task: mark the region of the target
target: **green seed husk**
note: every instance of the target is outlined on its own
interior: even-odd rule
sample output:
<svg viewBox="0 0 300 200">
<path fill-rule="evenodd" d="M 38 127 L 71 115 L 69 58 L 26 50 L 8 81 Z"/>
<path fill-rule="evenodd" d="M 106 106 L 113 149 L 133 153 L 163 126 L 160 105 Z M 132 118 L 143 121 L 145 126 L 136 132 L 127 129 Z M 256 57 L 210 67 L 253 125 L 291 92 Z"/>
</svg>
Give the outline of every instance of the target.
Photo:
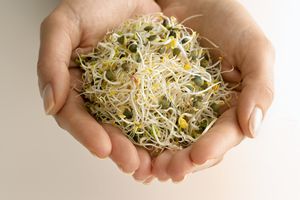
<svg viewBox="0 0 300 200">
<path fill-rule="evenodd" d="M 137 52 L 137 48 L 138 48 L 137 44 L 132 43 L 132 44 L 129 45 L 128 48 L 132 53 L 136 53 Z"/>
<path fill-rule="evenodd" d="M 174 48 L 173 51 L 173 56 L 178 56 L 181 52 L 182 51 L 178 48 Z"/>
<path fill-rule="evenodd" d="M 143 29 L 148 32 L 152 30 L 153 28 L 153 26 L 149 25 L 150 26 L 147 26 Z"/>
</svg>

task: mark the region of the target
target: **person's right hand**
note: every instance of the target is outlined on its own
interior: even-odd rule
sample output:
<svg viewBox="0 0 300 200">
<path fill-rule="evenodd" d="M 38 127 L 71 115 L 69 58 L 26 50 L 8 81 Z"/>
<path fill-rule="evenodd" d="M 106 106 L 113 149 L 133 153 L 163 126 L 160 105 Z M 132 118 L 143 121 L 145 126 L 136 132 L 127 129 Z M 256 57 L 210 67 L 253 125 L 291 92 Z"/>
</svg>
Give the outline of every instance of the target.
<svg viewBox="0 0 300 200">
<path fill-rule="evenodd" d="M 273 78 L 274 50 L 271 43 L 243 6 L 237 0 L 159 0 L 157 1 L 165 15 L 170 16 L 175 16 L 179 21 L 186 20 L 184 24 L 200 34 L 200 38 L 207 38 L 215 43 L 219 47 L 220 53 L 215 51 L 211 51 L 213 57 L 222 56 L 222 75 L 225 82 L 236 84 L 240 82 L 239 94 L 234 105 L 233 105 L 220 116 L 211 129 L 190 146 L 177 152 L 165 151 L 156 158 L 154 162 L 152 171 L 154 176 L 163 181 L 170 179 L 176 182 L 182 181 L 186 175 L 194 171 L 211 167 L 221 161 L 224 155 L 242 141 L 244 136 L 255 137 L 265 115 L 273 100 Z M 205 39 L 200 40 L 204 46 Z"/>
<path fill-rule="evenodd" d="M 71 57 L 75 49 L 79 48 L 84 49 L 91 49 L 105 35 L 107 31 L 118 25 L 123 21 L 135 15 L 152 13 L 161 11 L 159 7 L 153 0 L 126 0 L 122 1 L 116 0 L 63 0 L 59 5 L 43 22 L 41 26 L 41 40 L 39 57 L 37 69 L 38 73 L 40 93 L 44 101 L 44 105 L 46 113 L 54 116 L 59 126 L 66 130 L 92 153 L 101 158 L 110 157 L 124 172 L 129 173 L 135 172 L 134 177 L 139 180 L 144 180 L 151 175 L 151 160 L 149 154 L 144 150 L 136 147 L 121 133 L 119 129 L 107 124 L 100 125 L 84 108 L 82 99 L 72 87 L 75 83 L 75 79 L 80 79 L 80 69 L 72 66 Z"/>
</svg>

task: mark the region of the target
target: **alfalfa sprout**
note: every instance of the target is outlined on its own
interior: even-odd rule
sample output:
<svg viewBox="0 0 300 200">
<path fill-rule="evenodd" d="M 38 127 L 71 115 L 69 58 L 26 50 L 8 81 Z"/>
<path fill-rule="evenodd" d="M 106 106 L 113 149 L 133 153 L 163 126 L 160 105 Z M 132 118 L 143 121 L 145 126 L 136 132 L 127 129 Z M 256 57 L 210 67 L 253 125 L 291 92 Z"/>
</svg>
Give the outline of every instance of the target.
<svg viewBox="0 0 300 200">
<path fill-rule="evenodd" d="M 112 124 L 120 128 L 133 143 L 143 147 L 156 154 L 166 149 L 177 150 L 187 147 L 208 131 L 213 125 L 220 115 L 219 109 L 230 101 L 232 92 L 222 78 L 221 71 L 221 58 L 214 62 L 211 58 L 209 48 L 201 46 L 201 38 L 196 32 L 180 23 L 173 17 L 169 18 L 159 13 L 128 20 L 117 28 L 107 34 L 90 53 L 78 56 L 78 61 L 83 71 L 82 79 L 83 83 L 82 88 L 86 106 L 91 114 L 99 121 Z"/>
</svg>

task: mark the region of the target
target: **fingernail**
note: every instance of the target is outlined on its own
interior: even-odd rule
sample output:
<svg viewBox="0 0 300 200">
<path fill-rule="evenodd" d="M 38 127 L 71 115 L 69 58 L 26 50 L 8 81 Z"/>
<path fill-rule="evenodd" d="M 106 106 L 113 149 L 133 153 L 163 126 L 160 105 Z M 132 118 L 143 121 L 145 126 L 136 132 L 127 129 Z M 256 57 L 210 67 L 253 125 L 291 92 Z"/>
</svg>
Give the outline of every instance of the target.
<svg viewBox="0 0 300 200">
<path fill-rule="evenodd" d="M 133 175 L 135 171 L 131 172 L 126 172 L 121 166 L 117 164 L 118 168 L 124 173 L 131 176 L 132 175 Z"/>
<path fill-rule="evenodd" d="M 92 151 L 89 152 L 93 155 L 91 156 L 93 156 L 97 158 L 98 159 L 105 159 L 100 157 L 98 155 Z"/>
<path fill-rule="evenodd" d="M 44 89 L 43 92 L 43 96 L 42 94 L 44 105 L 44 109 L 46 114 L 49 115 L 51 112 L 55 104 L 54 101 L 53 91 L 51 85 L 49 84 L 47 84 Z"/>
<path fill-rule="evenodd" d="M 144 179 L 139 179 L 135 177 L 133 177 L 136 182 L 143 183 L 144 181 Z"/>
<path fill-rule="evenodd" d="M 186 175 L 180 180 L 173 180 L 171 181 L 175 184 L 178 184 L 184 181 L 186 177 Z"/>
<path fill-rule="evenodd" d="M 130 176 L 132 176 L 133 175 L 135 171 L 131 172 L 127 172 L 123 171 L 124 173 Z"/>
<path fill-rule="evenodd" d="M 203 170 L 212 166 L 217 162 L 218 162 L 218 159 L 210 159 L 206 161 L 202 164 L 200 165 L 194 163 L 194 168 L 192 172 L 193 173 L 197 172 L 198 171 Z"/>
<path fill-rule="evenodd" d="M 148 178 L 143 182 L 144 185 L 148 185 L 153 181 L 154 177 L 152 176 Z"/>
<path fill-rule="evenodd" d="M 257 136 L 258 132 L 259 129 L 263 119 L 263 114 L 261 109 L 257 107 L 255 107 L 250 117 L 249 124 L 249 129 L 252 136 L 255 137 Z"/>
</svg>

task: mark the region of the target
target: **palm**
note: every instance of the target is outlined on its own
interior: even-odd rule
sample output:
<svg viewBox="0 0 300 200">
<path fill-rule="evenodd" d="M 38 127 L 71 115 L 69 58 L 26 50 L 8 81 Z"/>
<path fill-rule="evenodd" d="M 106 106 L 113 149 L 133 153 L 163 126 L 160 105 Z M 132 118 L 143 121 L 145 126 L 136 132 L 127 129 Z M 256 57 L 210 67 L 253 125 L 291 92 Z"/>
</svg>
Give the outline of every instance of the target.
<svg viewBox="0 0 300 200">
<path fill-rule="evenodd" d="M 106 1 L 92 0 L 84 1 L 76 0 L 76 2 L 69 3 L 68 6 L 71 9 L 75 16 L 73 17 L 77 22 L 81 30 L 81 34 L 79 47 L 91 47 L 105 35 L 107 31 L 119 25 L 123 21 L 127 19 L 136 15 L 145 14 L 152 12 L 159 12 L 159 7 L 155 3 L 150 0 L 144 1 L 142 4 L 135 0 L 117 1 L 118 0 Z"/>
<path fill-rule="evenodd" d="M 82 35 L 79 46 L 84 51 L 89 51 L 104 34 L 110 29 L 120 24 L 123 20 L 136 14 L 144 14 L 142 13 L 127 13 L 121 8 L 125 5 L 118 5 L 114 4 L 114 9 L 118 9 L 118 6 L 122 6 L 119 8 L 124 11 L 117 14 L 121 17 L 113 17 L 110 12 L 105 18 L 109 19 L 104 27 L 102 23 L 104 20 L 102 15 L 98 16 L 94 5 L 91 11 L 88 7 L 79 13 L 82 20 Z M 228 63 L 236 64 L 233 63 L 234 53 L 234 44 L 228 40 L 229 38 L 229 32 L 227 32 L 227 38 L 224 32 L 229 30 L 225 28 L 220 31 L 215 31 L 219 27 L 223 27 L 219 24 L 226 23 L 220 20 L 224 19 L 220 16 L 215 16 L 214 20 L 214 24 L 213 28 L 210 24 L 203 24 L 203 26 L 198 26 L 199 23 L 207 21 L 205 19 L 212 17 L 210 16 L 206 16 L 189 21 L 187 25 L 191 27 L 202 35 L 209 37 L 213 41 L 222 46 L 227 48 L 222 50 L 230 55 L 225 57 L 231 61 L 229 62 L 225 64 L 225 70 L 231 66 Z M 200 14 L 193 10 L 188 10 L 189 15 L 181 14 L 183 10 L 187 10 L 189 7 L 184 4 L 178 7 L 174 6 L 170 3 L 163 11 L 166 15 L 175 15 L 180 21 L 194 14 Z M 102 125 L 109 133 L 121 138 L 126 147 L 124 149 L 127 153 L 135 151 L 129 141 L 121 134 L 120 130 L 108 125 Z M 116 141 L 112 141 L 113 149 L 114 154 L 111 155 L 112 159 L 116 161 L 116 163 L 121 163 L 126 162 L 124 155 L 122 151 L 117 149 L 119 148 L 113 145 L 119 143 L 120 139 L 116 139 Z M 230 121 L 235 120 L 232 124 L 237 124 L 235 117 L 235 108 L 233 107 L 221 116 L 220 121 L 222 126 L 229 126 L 226 124 L 229 118 Z M 154 172 L 163 170 L 166 160 L 165 156 L 171 152 L 167 151 L 159 157 L 156 160 L 154 167 Z M 148 170 L 143 169 L 149 173 L 151 167 L 149 165 L 149 157 L 144 150 L 138 148 L 139 154 L 143 156 L 140 159 L 140 164 L 144 165 Z M 232 82 L 239 81 L 240 77 L 240 73 L 236 70 L 226 77 L 228 81 Z M 239 140 L 234 143 L 239 143 L 242 137 L 239 128 L 232 126 L 238 130 L 237 138 Z M 201 156 L 197 155 L 198 160 L 195 161 L 198 163 L 206 162 L 204 161 Z M 191 149 L 191 147 L 181 152 L 177 153 L 178 155 L 183 154 L 183 155 Z M 83 104 L 82 98 L 77 100 L 78 104 Z M 190 171 L 189 167 L 183 172 L 184 173 Z M 72 91 L 70 95 L 79 95 L 73 92 Z M 216 126 L 219 127 L 220 123 L 217 123 Z M 210 133 L 208 133 L 206 137 L 209 137 Z M 215 147 L 211 143 L 210 146 Z M 210 147 L 206 147 L 206 149 L 210 149 Z M 221 151 L 219 158 L 223 152 Z M 224 34 L 217 34 L 221 32 Z M 112 140 L 114 137 L 110 137 Z M 176 158 L 176 155 L 172 157 Z M 75 98 L 75 96 L 70 98 Z M 213 137 L 215 137 L 214 133 Z M 197 149 L 196 145 L 195 149 Z"/>
<path fill-rule="evenodd" d="M 135 172 L 134 177 L 140 180 L 144 180 L 152 174 L 161 180 L 171 178 L 175 181 L 179 181 L 188 173 L 193 170 L 195 164 L 201 164 L 208 160 L 216 159 L 208 165 L 216 164 L 227 151 L 240 142 L 243 138 L 243 134 L 253 137 L 253 128 L 249 126 L 254 108 L 258 107 L 265 113 L 272 101 L 272 67 L 274 58 L 272 46 L 261 31 L 242 6 L 233 0 L 156 0 L 157 4 L 152 0 L 127 0 L 123 1 L 113 0 L 108 1 L 102 0 L 63 0 L 53 13 L 44 20 L 41 27 L 41 42 L 38 66 L 39 85 L 44 101 L 45 112 L 54 116 L 60 126 L 69 132 L 91 152 L 102 158 L 109 155 L 124 172 Z M 181 151 L 175 152 L 166 151 L 152 161 L 148 153 L 144 150 L 135 146 L 121 133 L 119 129 L 105 124 L 101 125 L 88 114 L 83 105 L 83 101 L 75 90 L 70 88 L 80 87 L 81 71 L 74 66 L 71 57 L 74 50 L 80 48 L 83 52 L 91 50 L 107 31 L 117 26 L 123 21 L 135 15 L 162 11 L 165 15 L 177 17 L 181 21 L 191 16 L 202 14 L 202 17 L 198 17 L 186 22 L 186 24 L 219 46 L 224 58 L 223 70 L 229 70 L 233 66 L 237 67 L 232 72 L 223 74 L 224 79 L 229 82 L 242 82 L 242 87 L 237 104 L 222 115 L 212 129 L 191 146 Z M 153 166 L 151 172 L 151 161 Z"/>
</svg>

